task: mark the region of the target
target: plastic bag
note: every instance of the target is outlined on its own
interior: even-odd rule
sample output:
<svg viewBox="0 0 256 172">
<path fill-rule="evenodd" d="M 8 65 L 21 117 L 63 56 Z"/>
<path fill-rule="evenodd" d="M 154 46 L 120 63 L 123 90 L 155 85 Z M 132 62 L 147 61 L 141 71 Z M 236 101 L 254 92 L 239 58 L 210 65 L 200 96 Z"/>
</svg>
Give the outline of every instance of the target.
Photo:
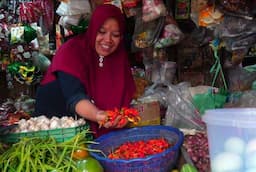
<svg viewBox="0 0 256 172">
<path fill-rule="evenodd" d="M 251 107 L 255 108 L 256 106 L 256 90 L 249 90 L 244 92 L 243 92 L 238 103 L 239 105 L 239 107 Z"/>
<path fill-rule="evenodd" d="M 248 90 L 246 91 L 238 92 L 234 92 L 230 94 L 228 103 L 229 107 L 235 107 L 248 108 L 252 107 L 250 108 L 255 108 L 256 106 L 256 90 Z"/>
<path fill-rule="evenodd" d="M 141 14 L 139 14 L 136 16 L 134 32 L 133 37 L 133 44 L 138 48 L 146 48 L 151 46 L 158 40 L 159 36 L 164 24 L 164 17 L 161 17 L 155 20 L 148 22 L 144 22 L 143 23 Z"/>
<path fill-rule="evenodd" d="M 193 103 L 197 108 L 201 114 L 204 114 L 205 110 L 211 109 L 222 108 L 226 102 L 227 98 L 227 93 L 226 93 L 223 91 L 217 92 L 217 93 L 212 90 L 210 90 L 206 93 L 193 95 Z M 205 103 L 206 102 L 208 103 Z"/>
<path fill-rule="evenodd" d="M 190 17 L 193 22 L 198 26 L 199 20 L 198 21 L 199 17 L 199 12 L 204 8 L 207 6 L 208 0 L 194 0 L 192 1 L 191 2 L 191 10 Z"/>
<path fill-rule="evenodd" d="M 165 117 L 165 124 L 163 125 L 170 125 L 179 128 L 195 129 L 200 130 L 204 130 L 206 125 L 202 122 L 201 117 L 199 112 L 196 108 L 192 103 L 192 99 L 189 90 L 189 85 L 185 83 L 181 83 L 175 86 L 171 85 L 168 85 L 167 99 L 168 105 L 167 111 Z"/>
<path fill-rule="evenodd" d="M 62 1 L 61 2 L 58 7 L 56 11 L 57 14 L 61 16 L 73 15 L 84 14 L 91 14 L 91 8 L 90 4 L 88 0 L 71 0 L 66 2 Z"/>
<path fill-rule="evenodd" d="M 142 8 L 142 20 L 145 22 L 153 21 L 154 20 L 160 17 L 160 16 L 164 16 L 168 13 L 167 12 L 165 5 L 162 0 L 143 0 L 142 3 L 143 3 Z"/>
<path fill-rule="evenodd" d="M 248 35 L 243 35 L 238 37 L 228 38 L 222 38 L 223 41 L 225 45 L 226 50 L 229 51 L 239 50 L 243 49 L 247 49 L 247 52 L 249 48 L 256 43 L 256 31 L 255 33 Z"/>
<path fill-rule="evenodd" d="M 59 19 L 58 24 L 62 26 L 67 29 L 68 29 L 72 26 L 77 26 L 80 21 L 82 17 L 83 16 L 79 14 L 77 15 L 73 15 L 61 16 Z"/>
<path fill-rule="evenodd" d="M 233 17 L 235 16 L 230 16 L 226 15 L 221 23 L 215 28 L 214 32 L 215 36 L 220 38 L 229 37 L 235 37 L 242 36 L 252 34 L 256 32 L 256 20 L 247 20 L 243 18 Z"/>
<path fill-rule="evenodd" d="M 169 46 L 174 45 L 178 43 L 184 38 L 184 34 L 182 32 L 179 28 L 176 22 L 172 16 L 168 15 L 167 15 L 165 19 L 165 25 L 162 32 L 160 37 L 156 43 L 155 44 L 155 48 L 164 48 Z"/>
<path fill-rule="evenodd" d="M 218 3 L 219 8 L 226 14 L 231 15 L 236 17 L 240 17 L 248 19 L 252 19 L 253 17 L 253 11 L 255 7 L 255 4 L 250 1 L 240 0 L 232 0 L 234 1 L 228 0 L 218 0 L 217 5 Z"/>
<path fill-rule="evenodd" d="M 217 9 L 213 6 L 211 5 L 206 6 L 204 9 L 203 9 L 200 11 L 198 21 L 199 22 L 198 25 L 200 26 L 212 28 L 216 26 L 218 24 L 223 20 L 223 13 L 222 13 Z"/>
<path fill-rule="evenodd" d="M 236 91 L 241 91 L 250 90 L 252 86 L 253 81 L 255 81 L 256 79 L 256 72 L 249 72 L 244 69 L 244 68 L 237 66 L 236 66 L 226 69 L 226 74 L 227 78 L 228 86 L 229 91 L 235 92 Z"/>
</svg>

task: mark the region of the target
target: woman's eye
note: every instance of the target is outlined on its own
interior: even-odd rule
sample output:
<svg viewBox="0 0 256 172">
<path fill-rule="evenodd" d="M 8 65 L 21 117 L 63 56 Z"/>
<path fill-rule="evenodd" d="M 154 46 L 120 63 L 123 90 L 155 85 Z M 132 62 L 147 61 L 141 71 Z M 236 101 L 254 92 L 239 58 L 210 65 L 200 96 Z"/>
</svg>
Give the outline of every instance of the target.
<svg viewBox="0 0 256 172">
<path fill-rule="evenodd" d="M 106 32 L 102 29 L 101 28 L 98 32 L 101 34 L 105 34 Z"/>
<path fill-rule="evenodd" d="M 98 32 L 99 34 L 104 35 L 108 33 L 110 33 L 110 35 L 116 38 L 122 37 L 121 36 L 120 32 L 117 31 L 113 32 L 109 32 L 104 29 L 100 29 Z"/>
<path fill-rule="evenodd" d="M 116 37 L 117 38 L 121 36 L 122 35 L 118 32 L 119 33 L 112 33 L 113 37 Z"/>
</svg>

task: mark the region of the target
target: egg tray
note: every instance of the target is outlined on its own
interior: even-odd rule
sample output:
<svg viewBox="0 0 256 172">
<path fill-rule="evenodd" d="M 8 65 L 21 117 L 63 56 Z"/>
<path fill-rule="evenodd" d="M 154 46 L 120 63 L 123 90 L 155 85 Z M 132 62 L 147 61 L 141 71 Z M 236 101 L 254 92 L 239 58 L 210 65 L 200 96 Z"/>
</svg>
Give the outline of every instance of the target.
<svg viewBox="0 0 256 172">
<path fill-rule="evenodd" d="M 85 123 L 87 124 L 70 128 L 63 128 L 48 130 L 43 130 L 30 132 L 12 133 L 3 134 L 2 136 L 0 133 L 0 139 L 2 142 L 9 143 L 14 143 L 18 142 L 21 138 L 28 137 L 35 137 L 46 138 L 51 137 L 55 138 L 57 142 L 63 142 L 72 138 L 77 134 L 85 130 L 89 129 L 89 124 Z M 93 140 L 93 135 L 90 133 L 89 133 L 85 136 L 87 140 Z"/>
</svg>

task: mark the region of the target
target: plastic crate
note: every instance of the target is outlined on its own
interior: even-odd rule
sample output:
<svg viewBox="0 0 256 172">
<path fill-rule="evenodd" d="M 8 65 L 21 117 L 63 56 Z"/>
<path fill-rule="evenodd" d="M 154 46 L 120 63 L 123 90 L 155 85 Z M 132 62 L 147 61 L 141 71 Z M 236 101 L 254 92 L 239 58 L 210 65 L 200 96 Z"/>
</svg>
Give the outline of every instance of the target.
<svg viewBox="0 0 256 172">
<path fill-rule="evenodd" d="M 13 143 L 18 142 L 21 138 L 26 137 L 38 137 L 42 138 L 53 137 L 55 138 L 57 142 L 63 142 L 70 139 L 76 135 L 78 133 L 84 130 L 90 129 L 89 128 L 89 124 L 85 124 L 77 127 L 67 128 L 62 128 L 50 130 L 43 130 L 31 132 L 14 133 L 10 133 L 3 135 L 0 136 L 0 140 L 7 143 Z M 93 135 L 91 134 L 87 134 L 86 139 L 89 140 L 93 140 Z"/>
<path fill-rule="evenodd" d="M 94 140 L 96 142 L 100 144 L 92 144 L 88 146 L 92 149 L 97 149 L 102 151 L 106 155 L 107 155 L 119 146 L 124 143 L 130 141 L 148 140 L 155 138 L 165 138 L 169 142 L 174 144 L 173 146 L 163 152 L 159 154 L 152 155 L 145 158 L 139 158 L 128 160 L 123 160 L 121 159 L 117 160 L 113 160 L 106 157 L 101 153 L 94 152 L 90 152 L 91 156 L 92 156 L 100 162 L 104 168 L 105 172 L 169 172 L 174 166 L 177 161 L 179 153 L 180 148 L 183 142 L 184 137 L 182 132 L 179 129 L 168 126 L 145 126 L 141 127 L 133 128 L 129 129 L 125 129 L 121 131 L 115 131 L 104 135 Z"/>
</svg>

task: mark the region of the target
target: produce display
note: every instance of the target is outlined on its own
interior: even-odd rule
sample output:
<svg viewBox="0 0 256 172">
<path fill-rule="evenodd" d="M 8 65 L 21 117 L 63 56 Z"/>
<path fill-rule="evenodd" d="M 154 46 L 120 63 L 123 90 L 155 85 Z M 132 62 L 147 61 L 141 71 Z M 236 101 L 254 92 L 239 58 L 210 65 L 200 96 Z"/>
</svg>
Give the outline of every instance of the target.
<svg viewBox="0 0 256 172">
<path fill-rule="evenodd" d="M 77 120 L 76 120 L 72 117 L 64 116 L 60 118 L 55 116 L 48 118 L 47 117 L 42 115 L 43 116 L 36 117 L 32 117 L 28 119 L 22 119 L 17 122 L 18 126 L 12 131 L 16 133 L 21 132 L 28 132 L 33 131 L 48 130 L 62 128 L 67 128 L 80 126 L 85 124 L 86 123 L 85 119 L 81 118 Z"/>
<path fill-rule="evenodd" d="M 136 158 L 144 158 L 148 156 L 160 153 L 172 146 L 166 139 L 162 138 L 160 139 L 151 139 L 144 141 L 145 140 L 130 142 L 126 142 L 121 145 L 108 155 L 108 158 L 113 159 L 127 159 L 125 160 Z"/>
<path fill-rule="evenodd" d="M 106 111 L 107 115 L 108 116 L 106 120 L 100 122 L 100 127 L 104 125 L 105 123 L 109 122 L 114 123 L 117 118 L 117 117 L 121 116 L 121 120 L 120 118 L 118 125 L 121 126 L 123 126 L 127 121 L 132 123 L 137 124 L 140 120 L 140 118 L 138 110 L 133 108 L 122 107 L 119 111 L 118 107 L 113 110 L 108 110 Z"/>
<path fill-rule="evenodd" d="M 194 134 L 190 134 L 185 136 L 184 139 L 183 146 L 188 154 L 190 158 L 199 172 L 209 172 L 210 170 L 210 164 L 209 149 L 207 135 L 205 132 L 197 132 Z"/>
<path fill-rule="evenodd" d="M 16 123 L 21 119 L 29 119 L 30 117 L 31 116 L 27 113 L 21 110 L 17 110 L 17 108 L 15 106 L 14 102 L 9 100 L 9 101 L 6 102 L 1 104 L 0 109 L 0 126 L 8 126 L 12 125 Z"/>
<path fill-rule="evenodd" d="M 76 165 L 77 165 L 77 169 L 78 171 L 76 172 L 104 172 L 104 170 L 101 164 L 95 159 L 91 157 L 86 157 L 85 159 L 78 161 Z"/>
<path fill-rule="evenodd" d="M 87 163 L 88 165 L 81 165 L 84 164 L 83 160 L 89 157 L 89 155 L 81 159 L 77 160 L 72 156 L 77 150 L 81 150 L 90 151 L 101 152 L 98 150 L 89 149 L 83 145 L 93 144 L 97 144 L 94 142 L 86 140 L 85 135 L 91 131 L 86 130 L 78 134 L 71 139 L 67 141 L 59 143 L 55 139 L 51 137 L 47 138 L 40 138 L 36 137 L 30 138 L 24 138 L 20 141 L 12 145 L 4 152 L 0 156 L 0 172 L 22 172 L 29 171 L 33 172 L 48 171 L 63 171 L 67 172 L 71 171 L 82 172 L 96 172 L 94 169 L 101 169 L 97 171 L 98 172 L 102 171 L 102 166 L 94 159 L 90 158 Z"/>
<path fill-rule="evenodd" d="M 47 118 L 47 117 L 42 115 L 42 116 L 35 117 L 31 117 L 27 119 L 22 118 L 18 121 L 13 124 L 15 125 L 7 126 L 6 125 L 5 130 L 8 126 L 8 132 L 0 133 L 0 141 L 2 141 L 5 143 L 13 143 L 18 142 L 21 138 L 28 137 L 39 137 L 44 138 L 51 137 L 55 138 L 57 142 L 62 142 L 70 139 L 76 135 L 78 133 L 89 128 L 89 124 L 83 118 L 75 119 L 72 117 L 64 116 L 59 118 L 59 117 L 54 116 L 51 118 Z M 87 140 L 91 140 L 94 138 L 93 137 L 92 133 L 86 135 Z"/>
<path fill-rule="evenodd" d="M 198 172 L 198 170 L 192 165 L 187 163 L 183 165 L 181 169 L 181 172 Z"/>
<path fill-rule="evenodd" d="M 153 126 L 145 126 L 130 128 L 112 132 L 101 136 L 95 139 L 94 141 L 100 144 L 92 144 L 87 146 L 93 149 L 101 150 L 104 153 L 90 152 L 91 156 L 98 160 L 102 165 L 104 169 L 104 172 L 168 172 L 173 169 L 176 164 L 176 161 L 178 157 L 180 148 L 183 142 L 183 133 L 179 129 L 168 126 L 164 126 L 157 125 Z M 113 153 L 114 157 L 108 157 L 113 155 L 110 153 Z M 117 156 L 125 156 L 123 158 Z"/>
<path fill-rule="evenodd" d="M 256 138 L 246 139 L 236 136 L 232 136 L 227 138 L 223 144 L 221 149 L 213 156 L 212 165 L 213 172 L 214 171 L 218 171 L 222 170 L 229 171 L 242 171 L 246 170 L 246 172 L 251 172 L 255 171 L 256 167 L 256 157 L 255 153 L 256 149 Z"/>
</svg>

